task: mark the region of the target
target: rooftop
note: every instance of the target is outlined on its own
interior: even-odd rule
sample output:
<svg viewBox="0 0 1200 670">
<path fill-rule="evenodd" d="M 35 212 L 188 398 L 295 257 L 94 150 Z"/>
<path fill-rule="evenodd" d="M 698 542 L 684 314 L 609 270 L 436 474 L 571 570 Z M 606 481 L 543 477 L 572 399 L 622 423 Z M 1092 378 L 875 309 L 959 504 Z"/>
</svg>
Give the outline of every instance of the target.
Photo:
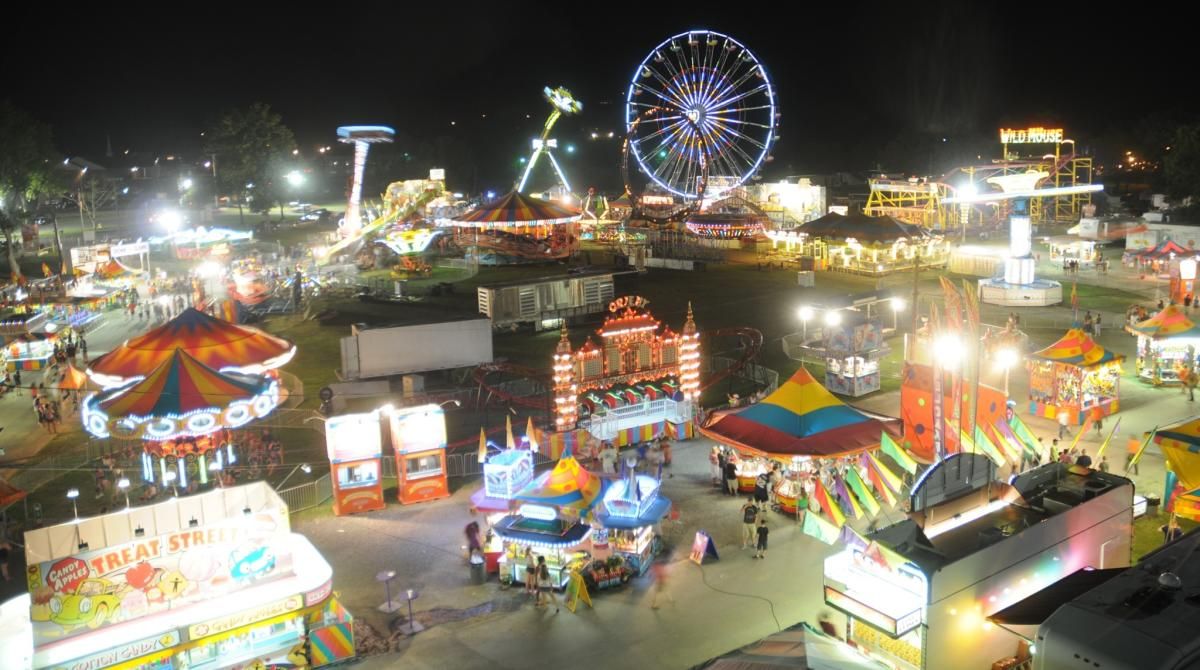
<svg viewBox="0 0 1200 670">
<path fill-rule="evenodd" d="M 557 274 L 534 277 L 527 277 L 513 280 L 491 283 L 480 285 L 480 288 L 495 289 L 517 286 L 525 286 L 551 282 L 555 282 L 588 277 L 611 276 L 624 273 L 610 270 L 598 269 L 589 269 L 575 272 L 566 271 Z"/>
<path fill-rule="evenodd" d="M 1021 532 L 1049 518 L 1082 504 L 1086 500 L 1131 482 L 1121 477 L 1098 471 L 1074 468 L 1056 462 L 1047 464 L 1018 476 L 1009 485 L 994 481 L 986 492 L 978 490 L 946 501 L 929 509 L 930 518 L 940 519 L 923 527 L 911 518 L 879 530 L 871 536 L 912 561 L 929 574 Z M 955 514 L 938 517 L 935 512 L 955 505 L 959 508 Z M 977 495 L 978 505 L 963 505 L 972 494 Z"/>
</svg>

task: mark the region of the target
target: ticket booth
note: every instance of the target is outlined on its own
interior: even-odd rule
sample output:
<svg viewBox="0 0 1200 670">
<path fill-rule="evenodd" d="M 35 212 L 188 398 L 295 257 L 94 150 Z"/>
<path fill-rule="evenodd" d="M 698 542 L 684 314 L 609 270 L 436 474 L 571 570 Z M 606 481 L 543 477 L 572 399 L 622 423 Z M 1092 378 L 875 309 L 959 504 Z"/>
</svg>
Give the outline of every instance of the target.
<svg viewBox="0 0 1200 670">
<path fill-rule="evenodd" d="M 431 404 L 408 408 L 392 409 L 388 411 L 390 434 L 396 460 L 398 498 L 400 502 L 408 504 L 450 497 L 446 469 L 446 433 L 444 413 L 440 406 Z"/>
<path fill-rule="evenodd" d="M 379 410 L 375 412 L 335 416 L 326 421 L 327 454 L 330 460 L 334 511 L 338 516 L 385 508 L 381 477 L 382 435 Z"/>
</svg>

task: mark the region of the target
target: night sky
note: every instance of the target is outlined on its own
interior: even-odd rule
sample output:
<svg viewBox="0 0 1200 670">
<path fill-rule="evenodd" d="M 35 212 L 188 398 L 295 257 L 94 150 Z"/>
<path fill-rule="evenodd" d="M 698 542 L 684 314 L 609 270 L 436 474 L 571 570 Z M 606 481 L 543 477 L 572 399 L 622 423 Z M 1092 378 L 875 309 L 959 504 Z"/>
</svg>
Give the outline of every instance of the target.
<svg viewBox="0 0 1200 670">
<path fill-rule="evenodd" d="M 619 182 L 619 141 L 588 141 L 589 132 L 621 131 L 624 91 L 636 66 L 650 49 L 668 36 L 698 27 L 726 32 L 754 50 L 775 81 L 782 112 L 781 138 L 765 178 L 838 170 L 945 170 L 962 154 L 1000 150 L 994 139 L 999 125 L 1060 125 L 1082 145 L 1121 132 L 1152 112 L 1195 108 L 1179 89 L 1190 84 L 1182 66 L 1195 63 L 1184 20 L 1165 11 L 1131 6 L 1107 16 L 1098 3 L 1086 18 L 1039 3 L 891 3 L 886 5 L 787 3 L 787 11 L 764 3 L 687 4 L 615 3 L 422 3 L 388 3 L 361 10 L 362 3 L 273 6 L 197 2 L 129 8 L 123 5 L 61 10 L 44 3 L 7 10 L 3 60 L 10 66 L 2 95 L 52 125 L 61 151 L 103 160 L 107 135 L 116 151 L 197 154 L 204 124 L 227 108 L 262 100 L 281 113 L 305 152 L 334 141 L 336 126 L 354 123 L 380 123 L 396 127 L 403 147 L 437 155 L 450 164 L 450 180 L 465 190 L 501 188 L 519 172 L 518 161 L 549 110 L 539 94 L 544 85 L 565 85 L 585 104 L 582 115 L 560 121 L 556 136 L 579 147 L 565 166 L 578 180 L 610 189 Z"/>
</svg>

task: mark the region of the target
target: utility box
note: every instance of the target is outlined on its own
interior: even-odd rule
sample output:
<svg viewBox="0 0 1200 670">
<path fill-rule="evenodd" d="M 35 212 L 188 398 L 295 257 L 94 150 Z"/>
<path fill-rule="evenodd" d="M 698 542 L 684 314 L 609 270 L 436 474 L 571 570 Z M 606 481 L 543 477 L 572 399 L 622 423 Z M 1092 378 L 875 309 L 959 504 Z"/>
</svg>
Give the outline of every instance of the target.
<svg viewBox="0 0 1200 670">
<path fill-rule="evenodd" d="M 815 286 L 815 272 L 810 270 L 805 271 L 798 271 L 797 274 L 798 285 L 801 287 L 805 287 L 810 288 Z"/>
</svg>

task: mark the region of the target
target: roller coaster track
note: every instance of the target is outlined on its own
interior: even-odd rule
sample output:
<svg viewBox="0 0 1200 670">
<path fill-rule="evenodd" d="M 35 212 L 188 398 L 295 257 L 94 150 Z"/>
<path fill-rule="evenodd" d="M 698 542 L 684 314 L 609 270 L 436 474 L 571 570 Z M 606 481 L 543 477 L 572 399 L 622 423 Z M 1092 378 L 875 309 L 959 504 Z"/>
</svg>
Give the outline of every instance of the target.
<svg viewBox="0 0 1200 670">
<path fill-rule="evenodd" d="M 510 363 L 497 362 L 483 364 L 474 368 L 473 379 L 477 387 L 476 406 L 483 406 L 495 400 L 500 403 L 537 410 L 547 411 L 551 409 L 551 397 L 549 392 L 532 395 L 517 395 L 502 387 L 500 383 L 488 378 L 494 375 L 504 375 L 517 379 L 526 379 L 543 384 L 548 392 L 551 387 L 551 372 Z M 762 347 L 764 339 L 761 331 L 748 327 L 729 327 L 705 332 L 705 337 L 737 337 L 743 354 L 731 365 L 706 379 L 701 385 L 702 391 L 736 373 L 755 360 Z"/>
</svg>

